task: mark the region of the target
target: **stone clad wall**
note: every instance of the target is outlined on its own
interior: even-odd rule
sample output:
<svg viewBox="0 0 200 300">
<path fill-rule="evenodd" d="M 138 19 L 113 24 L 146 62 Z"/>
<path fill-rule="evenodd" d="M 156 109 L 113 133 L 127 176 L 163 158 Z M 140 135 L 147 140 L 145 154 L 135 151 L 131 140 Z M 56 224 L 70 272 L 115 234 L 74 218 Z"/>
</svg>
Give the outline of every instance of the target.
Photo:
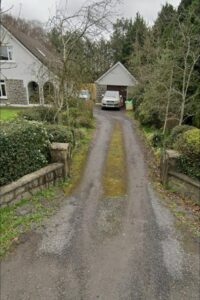
<svg viewBox="0 0 200 300">
<path fill-rule="evenodd" d="M 8 98 L 5 102 L 5 103 L 12 104 L 19 104 L 26 105 L 28 104 L 27 97 L 26 88 L 25 88 L 22 80 L 6 80 L 6 86 L 7 98 Z"/>
<path fill-rule="evenodd" d="M 30 198 L 33 194 L 35 192 L 43 188 L 55 183 L 58 179 L 60 179 L 64 177 L 64 165 L 61 163 L 53 163 L 35 172 L 29 174 L 22 177 L 18 180 L 0 188 L 0 205 L 3 206 L 8 205 L 23 198 Z"/>
<path fill-rule="evenodd" d="M 96 84 L 96 102 L 101 102 L 102 96 L 103 93 L 104 95 L 107 89 L 107 86 L 106 85 L 102 85 Z"/>
</svg>

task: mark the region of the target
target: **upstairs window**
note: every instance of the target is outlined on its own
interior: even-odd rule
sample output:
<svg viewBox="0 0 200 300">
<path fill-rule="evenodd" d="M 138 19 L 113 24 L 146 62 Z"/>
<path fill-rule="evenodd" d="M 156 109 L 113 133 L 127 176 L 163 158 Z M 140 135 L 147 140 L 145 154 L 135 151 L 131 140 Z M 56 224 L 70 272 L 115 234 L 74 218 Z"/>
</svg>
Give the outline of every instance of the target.
<svg viewBox="0 0 200 300">
<path fill-rule="evenodd" d="M 6 90 L 5 81 L 4 80 L 0 80 L 0 98 L 6 98 L 7 94 L 6 96 Z"/>
<path fill-rule="evenodd" d="M 13 60 L 13 50 L 11 46 L 0 46 L 0 60 L 9 61 L 9 60 Z"/>
</svg>

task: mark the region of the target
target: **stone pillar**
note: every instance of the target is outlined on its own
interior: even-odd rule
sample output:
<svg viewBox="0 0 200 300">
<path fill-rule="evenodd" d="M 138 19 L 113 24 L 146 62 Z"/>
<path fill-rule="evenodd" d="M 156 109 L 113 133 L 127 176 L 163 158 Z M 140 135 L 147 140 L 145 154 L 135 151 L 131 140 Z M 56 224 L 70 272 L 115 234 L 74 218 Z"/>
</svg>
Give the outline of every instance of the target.
<svg viewBox="0 0 200 300">
<path fill-rule="evenodd" d="M 40 105 L 44 105 L 45 104 L 44 101 L 44 93 L 43 86 L 41 83 L 39 86 L 39 99 Z"/>
<path fill-rule="evenodd" d="M 52 143 L 50 146 L 51 160 L 54 164 L 56 162 L 63 163 L 63 173 L 64 177 L 65 177 L 69 176 L 70 170 L 70 160 L 69 162 L 70 156 L 70 148 L 68 143 Z"/>
<path fill-rule="evenodd" d="M 167 185 L 168 179 L 168 174 L 170 170 L 176 170 L 177 162 L 177 160 L 180 155 L 177 151 L 171 150 L 165 150 L 161 156 L 160 169 L 160 173 L 161 181 L 163 185 Z"/>
</svg>

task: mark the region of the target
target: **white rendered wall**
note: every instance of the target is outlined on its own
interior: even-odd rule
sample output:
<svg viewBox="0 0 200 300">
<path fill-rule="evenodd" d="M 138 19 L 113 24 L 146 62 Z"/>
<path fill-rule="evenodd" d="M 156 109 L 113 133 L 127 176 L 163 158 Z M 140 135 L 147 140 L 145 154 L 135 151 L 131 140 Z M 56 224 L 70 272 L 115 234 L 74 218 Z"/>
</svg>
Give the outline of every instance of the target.
<svg viewBox="0 0 200 300">
<path fill-rule="evenodd" d="M 48 82 L 49 74 L 48 69 L 33 55 L 17 40 L 1 26 L 1 39 L 3 43 L 9 46 L 13 46 L 13 61 L 0 61 L 0 66 L 1 70 L 0 75 L 1 79 L 8 79 L 23 80 L 25 87 L 27 91 L 28 96 L 28 84 L 30 81 L 34 81 L 38 83 L 41 89 L 46 80 Z"/>
<path fill-rule="evenodd" d="M 101 85 L 108 85 L 125 86 L 133 86 L 136 84 L 136 80 L 133 79 L 128 73 L 120 64 L 116 64 L 116 66 L 110 70 L 98 80 L 95 82 Z"/>
</svg>

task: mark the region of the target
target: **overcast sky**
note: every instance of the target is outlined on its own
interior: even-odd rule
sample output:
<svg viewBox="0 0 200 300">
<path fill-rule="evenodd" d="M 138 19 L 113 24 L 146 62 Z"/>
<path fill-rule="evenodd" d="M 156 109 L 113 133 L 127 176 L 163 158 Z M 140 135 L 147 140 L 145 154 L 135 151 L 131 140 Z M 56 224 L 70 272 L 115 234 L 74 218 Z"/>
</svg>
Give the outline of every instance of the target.
<svg viewBox="0 0 200 300">
<path fill-rule="evenodd" d="M 10 12 L 15 15 L 19 15 L 19 11 L 21 17 L 28 19 L 36 19 L 46 23 L 50 15 L 52 16 L 55 10 L 56 4 L 58 5 L 61 1 L 62 2 L 67 0 L 2 0 L 2 7 L 4 10 L 12 7 Z M 167 0 L 169 1 L 163 0 L 122 0 L 122 4 L 120 4 L 119 11 L 121 17 L 130 17 L 134 18 L 134 17 L 138 11 L 144 18 L 148 24 L 152 25 L 154 20 L 155 20 L 157 15 L 161 8 L 161 6 L 167 2 L 171 4 L 175 7 L 179 6 L 180 0 Z M 69 5 L 75 10 L 79 8 L 86 0 L 68 0 Z"/>
</svg>

